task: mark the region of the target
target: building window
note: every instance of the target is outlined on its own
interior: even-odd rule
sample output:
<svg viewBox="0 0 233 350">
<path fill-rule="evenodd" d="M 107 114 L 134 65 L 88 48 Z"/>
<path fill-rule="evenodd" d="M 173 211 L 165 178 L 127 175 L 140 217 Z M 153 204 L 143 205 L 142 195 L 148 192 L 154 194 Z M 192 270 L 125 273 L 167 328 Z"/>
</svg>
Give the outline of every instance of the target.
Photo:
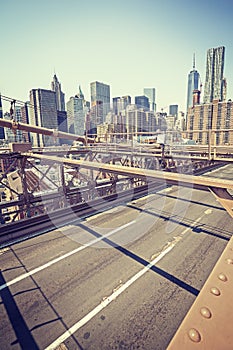
<svg viewBox="0 0 233 350">
<path fill-rule="evenodd" d="M 229 142 L 229 132 L 228 131 L 224 133 L 224 144 L 228 144 Z"/>
</svg>

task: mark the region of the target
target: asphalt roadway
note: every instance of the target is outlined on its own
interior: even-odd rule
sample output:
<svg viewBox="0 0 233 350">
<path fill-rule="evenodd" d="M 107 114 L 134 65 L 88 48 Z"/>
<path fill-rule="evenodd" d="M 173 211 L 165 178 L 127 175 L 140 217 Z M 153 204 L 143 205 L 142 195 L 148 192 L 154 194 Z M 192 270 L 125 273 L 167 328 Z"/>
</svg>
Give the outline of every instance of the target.
<svg viewBox="0 0 233 350">
<path fill-rule="evenodd" d="M 155 194 L 149 193 L 148 196 L 117 207 L 83 220 L 71 223 L 61 228 L 28 240 L 16 243 L 0 250 L 1 269 L 0 274 L 0 349 L 7 350 L 24 349 L 28 350 L 39 349 L 91 349 L 95 350 L 126 349 L 165 350 L 174 334 L 202 287 L 232 234 L 232 219 L 209 192 L 201 191 L 174 186 L 160 190 Z M 232 165 L 228 165 L 207 175 L 232 180 Z"/>
</svg>

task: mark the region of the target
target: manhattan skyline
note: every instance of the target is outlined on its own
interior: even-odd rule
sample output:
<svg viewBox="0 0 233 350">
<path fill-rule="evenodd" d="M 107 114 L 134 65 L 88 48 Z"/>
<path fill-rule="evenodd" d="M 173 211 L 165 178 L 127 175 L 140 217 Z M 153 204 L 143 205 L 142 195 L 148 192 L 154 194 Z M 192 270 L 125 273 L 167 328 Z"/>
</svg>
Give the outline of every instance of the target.
<svg viewBox="0 0 233 350">
<path fill-rule="evenodd" d="M 131 97 L 143 95 L 143 88 L 156 88 L 157 111 L 168 110 L 169 105 L 178 104 L 180 110 L 186 112 L 187 79 L 192 66 L 192 57 L 195 52 L 196 68 L 200 74 L 203 86 L 205 81 L 206 54 L 208 49 L 222 46 L 226 47 L 224 75 L 227 80 L 227 99 L 233 99 L 233 45 L 231 41 L 233 4 L 230 0 L 216 1 L 197 0 L 195 4 L 191 1 L 180 0 L 176 1 L 168 0 L 105 1 L 101 0 L 97 2 L 92 0 L 87 3 L 77 0 L 60 1 L 46 0 L 35 3 L 25 0 L 20 2 L 13 0 L 1 4 L 1 16 L 0 27 L 4 35 L 1 45 L 0 94 L 24 101 L 29 100 L 29 90 L 39 88 L 50 89 L 51 80 L 55 72 L 56 73 L 67 101 L 78 92 L 78 86 L 81 85 L 85 98 L 90 101 L 90 83 L 97 80 L 111 86 L 111 97 L 130 95 Z"/>
</svg>

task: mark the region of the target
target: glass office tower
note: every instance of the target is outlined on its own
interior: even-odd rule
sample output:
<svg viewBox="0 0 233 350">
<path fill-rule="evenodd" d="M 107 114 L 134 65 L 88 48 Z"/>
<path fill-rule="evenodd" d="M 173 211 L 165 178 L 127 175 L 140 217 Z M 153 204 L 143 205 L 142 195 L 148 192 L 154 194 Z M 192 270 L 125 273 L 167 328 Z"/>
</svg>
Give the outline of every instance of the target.
<svg viewBox="0 0 233 350">
<path fill-rule="evenodd" d="M 156 101 L 155 103 L 156 93 L 155 88 L 144 88 L 144 94 L 149 100 L 150 110 L 154 112 L 155 114 L 156 110 Z"/>
<path fill-rule="evenodd" d="M 204 94 L 204 103 L 209 103 L 216 99 L 223 101 L 224 95 L 224 80 L 223 78 L 224 64 L 225 48 L 226 47 L 222 46 L 217 48 L 212 48 L 207 51 L 206 70 L 206 76 Z"/>
<path fill-rule="evenodd" d="M 143 91 L 145 96 L 149 98 L 150 110 L 154 112 L 155 114 L 156 110 L 155 95 L 155 88 L 144 88 L 144 90 Z"/>
<path fill-rule="evenodd" d="M 110 86 L 106 84 L 97 81 L 90 83 L 91 93 L 91 107 L 96 107 L 97 105 L 101 105 L 102 107 L 102 114 L 98 119 L 98 124 L 103 124 L 101 123 L 105 122 L 106 116 L 110 110 Z"/>
<path fill-rule="evenodd" d="M 172 116 L 170 115 L 178 117 L 178 105 L 170 105 L 169 108 L 169 115 Z"/>
<path fill-rule="evenodd" d="M 0 139 L 4 140 L 5 138 L 4 128 L 2 127 L 0 127 Z M 1 95 L 0 93 L 0 118 L 3 118 L 2 104 Z"/>
<path fill-rule="evenodd" d="M 150 108 L 149 99 L 148 97 L 143 95 L 144 96 L 135 96 L 135 105 L 137 105 L 137 108 L 144 108 L 149 110 Z"/>
<path fill-rule="evenodd" d="M 29 118 L 30 124 L 41 127 L 52 129 L 58 129 L 57 111 L 56 98 L 56 94 L 53 90 L 39 89 L 32 89 L 30 92 L 30 105 Z M 32 140 L 33 146 L 38 147 L 51 146 L 57 144 L 59 140 L 56 140 L 52 137 L 45 135 L 31 133 Z"/>
<path fill-rule="evenodd" d="M 56 96 L 56 102 L 57 110 L 60 111 L 65 111 L 65 96 L 61 89 L 61 83 L 59 82 L 57 77 L 55 73 L 54 75 L 53 80 L 51 83 L 51 90 L 55 92 Z"/>
<path fill-rule="evenodd" d="M 193 68 L 190 72 L 188 76 L 188 80 L 187 97 L 187 110 L 188 112 L 188 108 L 193 106 L 193 91 L 199 89 L 200 76 L 198 72 L 195 68 L 195 54 L 193 57 Z"/>
</svg>

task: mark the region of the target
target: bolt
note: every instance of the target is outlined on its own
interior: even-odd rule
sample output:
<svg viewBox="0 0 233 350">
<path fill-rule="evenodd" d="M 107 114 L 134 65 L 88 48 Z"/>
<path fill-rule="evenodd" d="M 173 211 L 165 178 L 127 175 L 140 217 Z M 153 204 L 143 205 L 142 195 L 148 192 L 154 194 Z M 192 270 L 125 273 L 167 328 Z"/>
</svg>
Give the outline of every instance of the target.
<svg viewBox="0 0 233 350">
<path fill-rule="evenodd" d="M 225 282 L 229 279 L 227 277 L 224 273 L 220 273 L 218 276 L 219 280 L 223 281 L 224 282 Z"/>
<path fill-rule="evenodd" d="M 192 340 L 193 342 L 197 342 L 196 343 L 201 341 L 201 336 L 199 332 L 199 331 L 194 328 L 193 328 L 189 330 L 188 335 L 191 341 Z"/>
<path fill-rule="evenodd" d="M 216 296 L 219 296 L 221 294 L 220 290 L 216 287 L 212 287 L 210 291 L 212 291 L 210 292 Z"/>
<path fill-rule="evenodd" d="M 210 310 L 206 307 L 202 307 L 200 310 L 201 315 L 206 318 L 211 318 L 212 316 L 212 314 Z"/>
<path fill-rule="evenodd" d="M 233 259 L 229 258 L 227 260 L 226 258 L 226 263 L 229 264 L 233 264 Z"/>
</svg>

